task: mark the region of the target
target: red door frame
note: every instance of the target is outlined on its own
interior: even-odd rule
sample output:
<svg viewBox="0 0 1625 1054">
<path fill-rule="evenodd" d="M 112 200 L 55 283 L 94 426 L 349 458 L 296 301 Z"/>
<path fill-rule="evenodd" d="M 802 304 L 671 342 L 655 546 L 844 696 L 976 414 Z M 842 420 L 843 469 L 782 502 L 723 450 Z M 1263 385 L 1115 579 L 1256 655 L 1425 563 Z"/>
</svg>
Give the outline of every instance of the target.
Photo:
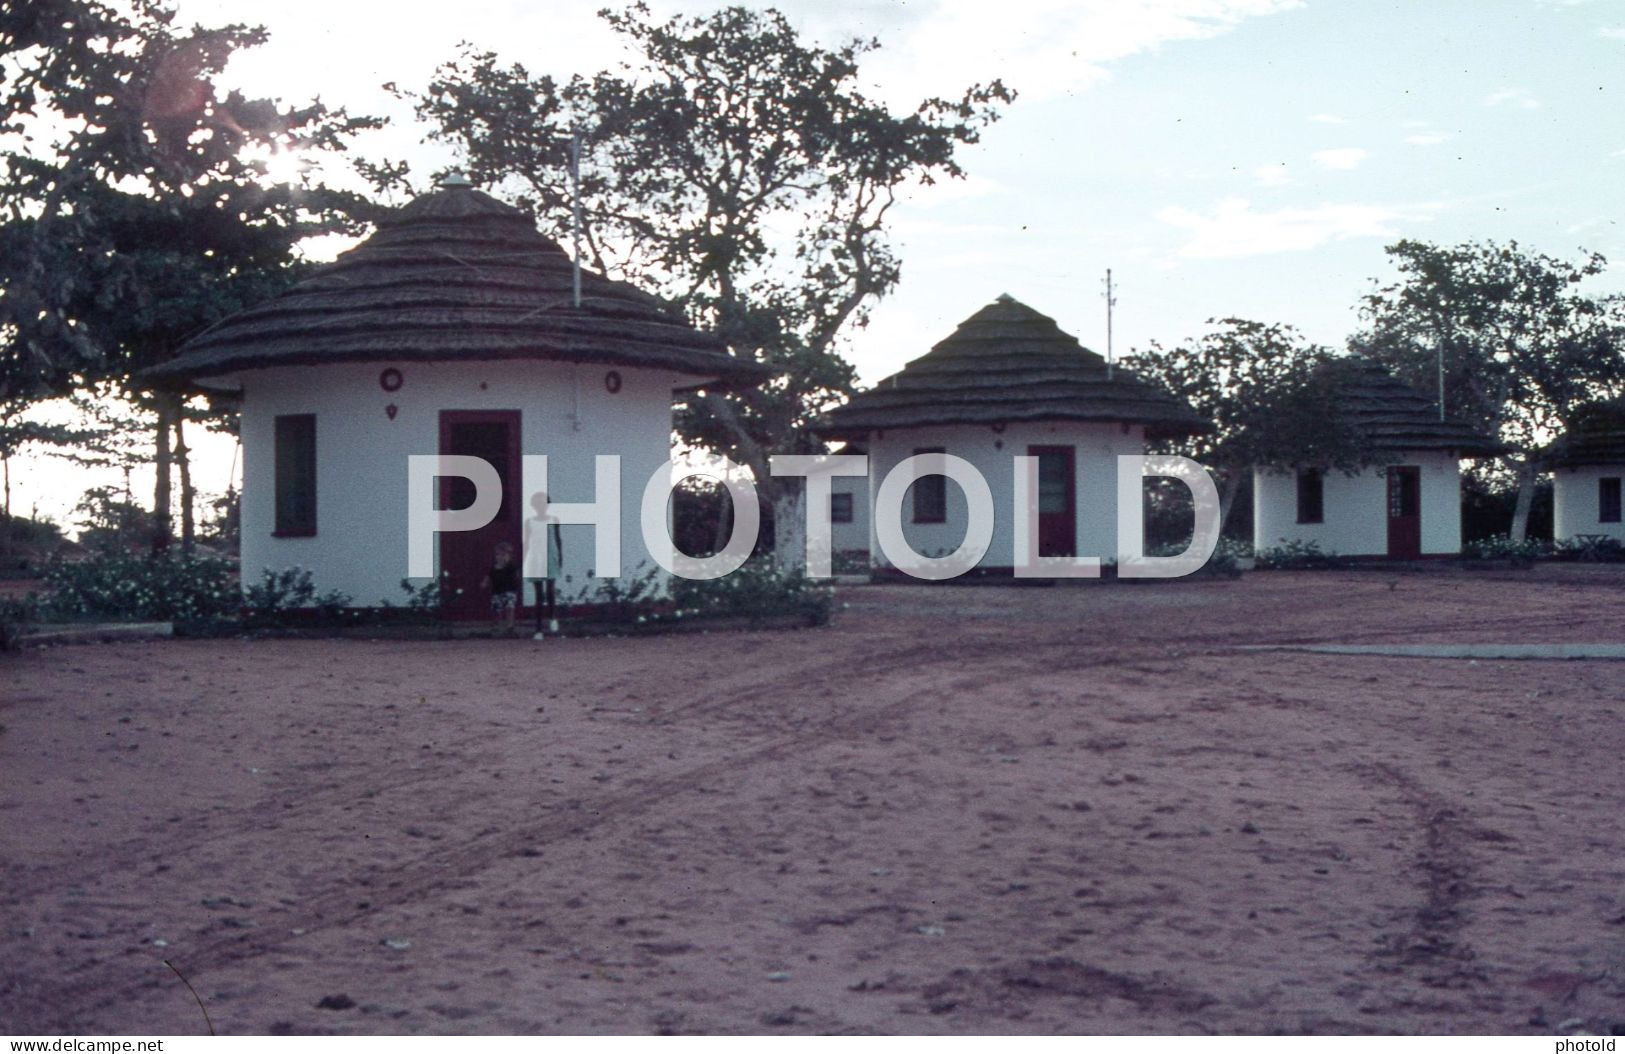
<svg viewBox="0 0 1625 1054">
<path fill-rule="evenodd" d="M 1388 557 L 1396 559 L 1418 559 L 1421 555 L 1421 511 L 1420 466 L 1401 465 L 1388 467 L 1386 489 L 1388 520 Z"/>
<path fill-rule="evenodd" d="M 483 582 L 497 542 L 507 540 L 514 548 L 514 561 L 517 566 L 522 558 L 520 550 L 522 522 L 520 436 L 521 414 L 518 410 L 441 410 L 439 417 L 439 451 L 442 455 L 458 453 L 451 449 L 452 428 L 461 424 L 501 424 L 507 427 L 507 473 L 499 472 L 503 489 L 502 504 L 493 520 L 479 530 L 439 533 L 439 568 L 442 574 L 449 574 L 448 587 L 463 592 L 453 594 L 446 607 L 447 616 L 456 619 L 490 618 L 489 596 Z M 440 477 L 439 505 L 447 508 L 459 477 Z"/>
<path fill-rule="evenodd" d="M 1077 547 L 1076 451 L 1074 447 L 1063 445 L 1029 445 L 1028 456 L 1037 457 L 1048 455 L 1064 457 L 1066 467 L 1065 511 L 1061 513 L 1043 513 L 1039 511 L 1042 473 L 1041 468 L 1038 473 L 1040 484 L 1032 497 L 1038 522 L 1038 556 L 1076 557 Z"/>
</svg>

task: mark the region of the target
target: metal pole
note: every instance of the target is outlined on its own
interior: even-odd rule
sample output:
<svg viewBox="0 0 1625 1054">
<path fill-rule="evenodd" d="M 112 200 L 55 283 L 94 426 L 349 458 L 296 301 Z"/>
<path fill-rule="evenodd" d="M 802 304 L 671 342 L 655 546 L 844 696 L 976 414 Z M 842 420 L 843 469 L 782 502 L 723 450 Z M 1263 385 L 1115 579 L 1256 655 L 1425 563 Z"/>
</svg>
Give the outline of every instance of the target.
<svg viewBox="0 0 1625 1054">
<path fill-rule="evenodd" d="M 1113 348 L 1113 309 L 1115 305 L 1115 300 L 1113 288 L 1112 271 L 1109 267 L 1106 271 L 1105 285 L 1106 289 L 1107 323 L 1107 340 L 1106 344 L 1107 354 L 1107 379 L 1111 380 L 1113 376 L 1114 361 Z"/>
<path fill-rule="evenodd" d="M 579 129 L 573 132 L 571 143 L 570 168 L 572 189 L 573 247 L 572 253 L 573 265 L 573 306 L 580 309 L 582 302 L 581 271 L 580 259 L 581 255 L 582 218 L 580 198 L 580 167 L 581 135 Z"/>
<path fill-rule="evenodd" d="M 1438 399 L 1439 405 L 1439 421 L 1444 422 L 1446 418 L 1445 407 L 1445 396 L 1446 392 L 1445 379 L 1444 348 L 1442 339 L 1437 344 Z"/>
</svg>

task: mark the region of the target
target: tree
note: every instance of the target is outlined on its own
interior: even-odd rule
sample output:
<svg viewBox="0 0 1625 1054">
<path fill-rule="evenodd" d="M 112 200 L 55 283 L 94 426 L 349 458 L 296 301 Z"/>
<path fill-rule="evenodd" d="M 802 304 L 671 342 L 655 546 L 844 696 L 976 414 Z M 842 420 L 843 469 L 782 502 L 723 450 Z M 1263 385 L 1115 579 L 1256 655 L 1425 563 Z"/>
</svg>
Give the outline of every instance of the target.
<svg viewBox="0 0 1625 1054">
<path fill-rule="evenodd" d="M 634 55 L 620 70 L 562 83 L 465 48 L 416 99 L 418 113 L 435 127 L 431 137 L 457 145 L 476 182 L 511 187 L 517 203 L 560 232 L 570 230 L 574 195 L 570 172 L 571 138 L 579 133 L 586 161 L 580 176 L 583 263 L 612 276 L 634 280 L 682 308 L 691 320 L 718 333 L 737 355 L 774 365 L 778 379 L 750 392 L 695 391 L 677 409 L 678 434 L 688 443 L 724 454 L 752 470 L 765 505 L 786 491 L 767 471 L 768 454 L 818 452 L 824 448 L 806 426 L 851 387 L 853 370 L 838 354 L 843 342 L 899 279 L 900 263 L 886 236 L 886 217 L 905 186 L 962 176 L 955 151 L 972 142 L 1014 95 L 999 82 L 971 87 L 958 102 L 932 98 L 902 116 L 867 98 L 858 87 L 858 60 L 879 44 L 855 40 L 830 50 L 804 43 L 779 11 L 729 7 L 710 15 L 655 23 L 642 4 L 620 12 L 600 12 Z M 380 184 L 397 182 L 400 168 L 380 167 Z"/>
<path fill-rule="evenodd" d="M 1625 301 L 1583 295 L 1578 286 L 1604 271 L 1605 259 L 1589 252 L 1577 263 L 1523 249 L 1516 243 L 1465 243 L 1448 248 L 1406 239 L 1386 249 L 1399 271 L 1399 279 L 1367 295 L 1361 312 L 1368 325 L 1350 344 L 1425 391 L 1442 391 L 1442 411 L 1492 433 L 1514 450 L 1504 460 L 1517 482 L 1518 495 L 1510 532 L 1515 541 L 1525 539 L 1538 470 L 1535 453 L 1567 426 L 1574 411 L 1590 400 L 1619 393 L 1625 381 Z"/>
<path fill-rule="evenodd" d="M 108 411 L 104 405 L 92 397 L 74 396 L 57 408 L 76 416 L 78 424 L 43 418 L 36 412 L 39 404 L 20 398 L 0 401 L 0 489 L 3 493 L 0 512 L 11 515 L 11 459 L 32 449 L 72 463 L 87 465 L 104 465 L 117 463 L 128 454 L 129 420 Z"/>
<path fill-rule="evenodd" d="M 1339 413 L 1331 373 L 1322 368 L 1332 357 L 1328 349 L 1310 344 L 1291 326 L 1229 318 L 1208 323 L 1216 328 L 1201 337 L 1167 350 L 1153 341 L 1148 351 L 1138 351 L 1124 363 L 1145 379 L 1160 385 L 1214 423 L 1215 431 L 1178 441 L 1171 449 L 1208 467 L 1217 478 L 1221 501 L 1221 529 L 1228 520 L 1240 485 L 1254 467 L 1271 468 L 1309 467 L 1355 471 L 1370 461 L 1371 453 L 1362 434 L 1344 423 Z"/>
<path fill-rule="evenodd" d="M 32 399 L 66 394 L 111 379 L 155 411 L 158 544 L 168 541 L 170 462 L 186 448 L 182 428 L 185 392 L 149 391 L 132 375 L 169 357 L 186 338 L 224 315 L 284 289 L 301 270 L 295 246 L 310 235 L 346 227 L 364 206 L 355 196 L 335 194 L 292 171 L 300 160 L 342 148 L 352 133 L 379 123 L 315 103 L 295 108 L 215 90 L 214 80 L 235 51 L 264 42 L 265 31 L 238 25 L 177 30 L 172 8 L 159 0 L 136 0 L 116 5 L 90 0 L 43 0 L 0 8 L 0 170 L 0 400 Z M 273 160 L 282 179 L 270 178 Z"/>
</svg>

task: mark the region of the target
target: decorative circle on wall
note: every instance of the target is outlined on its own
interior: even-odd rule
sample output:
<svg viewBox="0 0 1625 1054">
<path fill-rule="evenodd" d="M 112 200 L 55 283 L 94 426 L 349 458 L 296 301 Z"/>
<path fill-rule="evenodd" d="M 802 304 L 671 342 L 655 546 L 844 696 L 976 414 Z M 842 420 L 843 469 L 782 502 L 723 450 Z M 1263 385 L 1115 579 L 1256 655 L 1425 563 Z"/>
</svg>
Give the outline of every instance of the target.
<svg viewBox="0 0 1625 1054">
<path fill-rule="evenodd" d="M 381 371 L 379 378 L 380 387 L 387 392 L 394 392 L 400 389 L 404 382 L 403 375 L 399 369 L 392 367 L 388 367 Z"/>
<path fill-rule="evenodd" d="M 606 372 L 604 379 L 604 385 L 607 391 L 612 394 L 617 393 L 622 389 L 622 377 L 618 370 L 610 370 Z"/>
</svg>

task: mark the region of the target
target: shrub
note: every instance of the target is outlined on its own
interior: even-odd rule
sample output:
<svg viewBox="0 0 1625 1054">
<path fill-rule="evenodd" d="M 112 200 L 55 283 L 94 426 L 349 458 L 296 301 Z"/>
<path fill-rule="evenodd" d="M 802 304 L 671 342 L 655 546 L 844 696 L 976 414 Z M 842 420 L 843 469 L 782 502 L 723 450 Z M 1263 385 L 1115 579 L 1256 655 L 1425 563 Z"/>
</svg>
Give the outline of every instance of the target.
<svg viewBox="0 0 1625 1054">
<path fill-rule="evenodd" d="M 0 513 L 0 577 L 30 576 L 62 542 L 60 528 L 51 522 Z"/>
<path fill-rule="evenodd" d="M 850 549 L 848 550 L 837 550 L 832 553 L 832 573 L 840 575 L 867 575 L 872 571 L 870 554 L 867 549 Z"/>
<path fill-rule="evenodd" d="M 37 619 L 37 600 L 32 596 L 25 597 L 0 597 L 0 651 L 9 651 L 16 647 L 21 636 L 29 624 Z"/>
<path fill-rule="evenodd" d="M 1547 545 L 1536 539 L 1527 539 L 1521 542 L 1513 541 L 1508 535 L 1502 534 L 1467 542 L 1463 547 L 1463 555 L 1471 559 L 1487 560 L 1500 559 L 1532 563 L 1536 558 L 1546 555 Z"/>
<path fill-rule="evenodd" d="M 721 616 L 763 617 L 789 615 L 805 617 L 812 625 L 828 623 L 833 604 L 833 592 L 827 584 L 815 582 L 798 573 L 782 573 L 769 557 L 759 557 L 748 561 L 732 574 L 710 581 L 675 579 L 670 590 L 674 609 L 670 617 Z"/>
<path fill-rule="evenodd" d="M 1196 573 L 1232 577 L 1240 576 L 1239 559 L 1253 555 L 1251 545 L 1226 537 L 1221 537 L 1209 559 Z M 1190 539 L 1188 533 L 1183 540 L 1152 546 L 1146 555 L 1154 557 L 1166 557 L 1181 555 L 1189 545 Z"/>
<path fill-rule="evenodd" d="M 1256 554 L 1256 568 L 1263 570 L 1285 570 L 1328 569 L 1343 566 L 1347 562 L 1334 551 L 1322 550 L 1318 543 L 1281 539 L 1281 544 L 1260 550 Z"/>
<path fill-rule="evenodd" d="M 55 558 L 45 567 L 41 617 L 66 620 L 106 619 L 121 620 L 186 620 L 215 618 L 231 612 L 238 606 L 239 595 L 229 561 L 204 554 L 185 555 L 180 553 L 136 554 L 113 550 L 77 562 Z"/>
<path fill-rule="evenodd" d="M 1568 561 L 1593 562 L 1616 562 L 1625 561 L 1625 544 L 1612 537 L 1588 535 L 1582 538 L 1565 539 L 1554 542 L 1549 553 L 1554 559 Z"/>
<path fill-rule="evenodd" d="M 316 609 L 330 618 L 351 604 L 351 596 L 338 591 L 317 594 L 309 570 L 296 566 L 280 571 L 263 569 L 260 581 L 243 589 L 244 613 L 248 621 L 254 623 L 279 621 L 281 616 L 291 611 Z"/>
<path fill-rule="evenodd" d="M 642 570 L 645 564 L 641 563 L 631 576 L 598 580 L 592 585 L 584 585 L 576 595 L 576 602 L 587 604 L 594 608 L 596 617 L 601 621 L 635 623 L 645 622 L 657 613 L 659 602 L 656 594 L 659 577 L 658 567 Z"/>
<path fill-rule="evenodd" d="M 449 582 L 449 572 L 443 572 L 439 578 L 430 579 L 420 585 L 415 585 L 410 578 L 403 578 L 400 584 L 407 597 L 405 606 L 408 611 L 418 615 L 439 617 L 455 591 L 451 589 Z"/>
</svg>

